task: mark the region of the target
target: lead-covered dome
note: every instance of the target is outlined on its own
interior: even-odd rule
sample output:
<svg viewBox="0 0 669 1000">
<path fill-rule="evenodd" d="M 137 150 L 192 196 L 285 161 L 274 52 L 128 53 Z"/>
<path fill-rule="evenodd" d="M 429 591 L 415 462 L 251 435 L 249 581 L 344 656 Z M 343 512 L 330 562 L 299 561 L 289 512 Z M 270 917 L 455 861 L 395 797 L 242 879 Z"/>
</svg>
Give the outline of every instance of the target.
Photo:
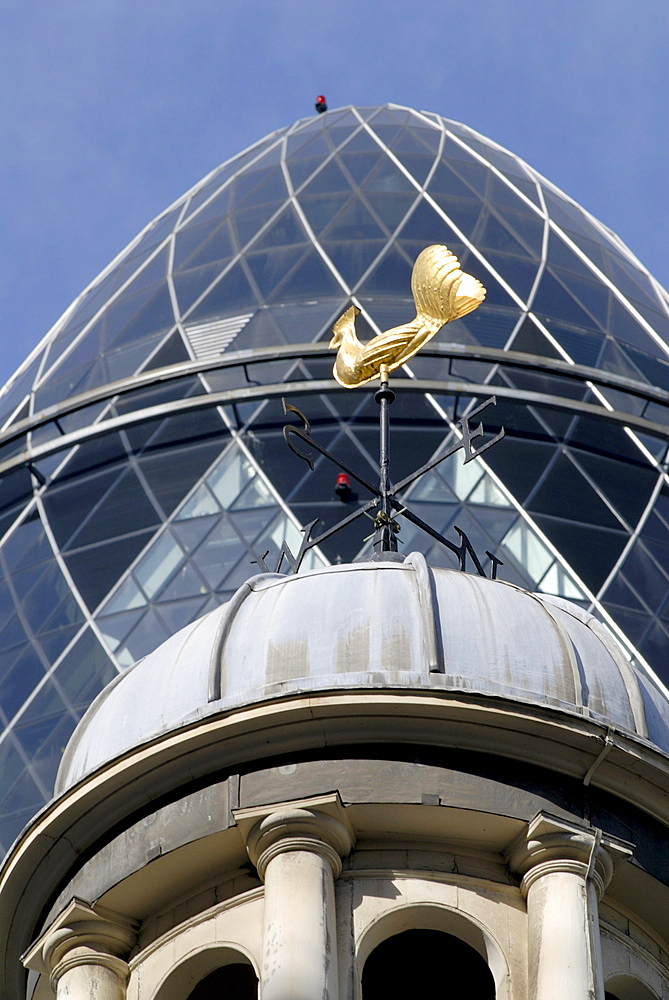
<svg viewBox="0 0 669 1000">
<path fill-rule="evenodd" d="M 621 648 L 597 620 L 567 601 L 529 593 L 511 585 L 455 571 L 429 568 L 421 554 L 413 553 L 403 562 L 374 562 L 345 565 L 291 577 L 272 574 L 256 576 L 243 585 L 229 603 L 187 626 L 104 690 L 82 721 L 69 744 L 59 773 L 58 790 L 62 791 L 105 762 L 144 743 L 218 712 L 227 712 L 267 700 L 328 691 L 353 691 L 361 700 L 361 724 L 364 730 L 364 691 L 389 689 L 493 696 L 579 714 L 652 743 L 669 753 L 669 704 L 653 683 L 632 667 Z"/>
</svg>

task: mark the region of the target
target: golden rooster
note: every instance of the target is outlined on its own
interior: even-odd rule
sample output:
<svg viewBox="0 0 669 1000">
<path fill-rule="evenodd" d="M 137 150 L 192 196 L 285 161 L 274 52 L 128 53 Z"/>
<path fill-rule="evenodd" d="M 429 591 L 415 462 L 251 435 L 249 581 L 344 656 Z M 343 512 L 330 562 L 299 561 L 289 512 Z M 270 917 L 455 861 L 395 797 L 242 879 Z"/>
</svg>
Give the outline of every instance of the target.
<svg viewBox="0 0 669 1000">
<path fill-rule="evenodd" d="M 432 245 L 423 250 L 416 260 L 412 271 L 411 284 L 417 315 L 412 322 L 389 330 L 375 337 L 365 346 L 358 340 L 355 330 L 355 318 L 361 310 L 352 305 L 335 323 L 329 348 L 339 348 L 332 372 L 341 385 L 348 388 L 358 387 L 380 376 L 382 366 L 389 372 L 404 364 L 448 322 L 463 316 L 477 308 L 486 296 L 485 288 L 477 279 L 461 270 L 458 259 L 444 245 Z"/>
</svg>

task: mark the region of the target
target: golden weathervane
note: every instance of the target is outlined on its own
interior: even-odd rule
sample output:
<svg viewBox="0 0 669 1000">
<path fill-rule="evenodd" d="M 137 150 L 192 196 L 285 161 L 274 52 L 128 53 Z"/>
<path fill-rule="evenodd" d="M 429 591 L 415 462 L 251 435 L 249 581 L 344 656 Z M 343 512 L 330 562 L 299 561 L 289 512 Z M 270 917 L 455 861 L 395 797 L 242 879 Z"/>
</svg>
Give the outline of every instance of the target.
<svg viewBox="0 0 669 1000">
<path fill-rule="evenodd" d="M 465 570 L 468 555 L 480 576 L 486 576 L 481 562 L 465 532 L 453 525 L 459 537 L 459 545 L 444 537 L 409 508 L 402 494 L 414 483 L 461 448 L 465 453 L 465 464 L 481 455 L 505 436 L 503 427 L 493 438 L 476 448 L 471 443 L 484 434 L 483 424 L 473 427 L 470 421 L 483 410 L 496 402 L 494 395 L 468 411 L 458 422 L 462 432 L 451 446 L 398 482 L 391 482 L 389 468 L 389 408 L 396 396 L 389 384 L 389 373 L 410 359 L 447 323 L 476 309 L 485 298 L 485 289 L 477 279 L 461 270 L 457 258 L 443 244 L 426 247 L 419 255 L 412 270 L 411 285 L 417 315 L 411 323 L 383 332 L 365 345 L 358 340 L 355 330 L 355 317 L 361 311 L 353 305 L 335 323 L 330 348 L 338 348 L 333 374 L 344 388 L 355 388 L 379 377 L 381 385 L 373 394 L 379 408 L 379 487 L 329 452 L 312 434 L 309 420 L 298 408 L 283 399 L 284 413 L 296 415 L 303 425 L 286 424 L 283 429 L 284 440 L 292 452 L 314 469 L 314 451 L 335 464 L 348 485 L 352 479 L 370 493 L 372 498 L 314 538 L 311 533 L 319 522 L 318 518 L 303 527 L 304 537 L 295 557 L 284 540 L 275 572 L 279 573 L 285 558 L 296 574 L 306 553 L 363 515 L 374 521 L 373 546 L 378 559 L 392 558 L 397 551 L 400 516 L 441 543 L 457 557 L 460 569 Z M 494 580 L 502 560 L 486 550 L 491 562 L 491 576 Z M 267 573 L 267 551 L 254 560 Z M 307 445 L 308 451 L 300 450 L 294 439 Z"/>
<path fill-rule="evenodd" d="M 339 348 L 332 372 L 337 381 L 346 388 L 356 388 L 376 378 L 387 379 L 387 373 L 401 366 L 422 348 L 446 323 L 463 316 L 477 308 L 485 297 L 486 290 L 477 279 L 461 270 L 458 259 L 444 245 L 432 245 L 423 250 L 416 260 L 412 271 L 411 286 L 417 314 L 412 322 L 383 332 L 365 345 L 358 340 L 355 329 L 355 318 L 361 310 L 352 305 L 334 325 L 330 348 Z"/>
</svg>

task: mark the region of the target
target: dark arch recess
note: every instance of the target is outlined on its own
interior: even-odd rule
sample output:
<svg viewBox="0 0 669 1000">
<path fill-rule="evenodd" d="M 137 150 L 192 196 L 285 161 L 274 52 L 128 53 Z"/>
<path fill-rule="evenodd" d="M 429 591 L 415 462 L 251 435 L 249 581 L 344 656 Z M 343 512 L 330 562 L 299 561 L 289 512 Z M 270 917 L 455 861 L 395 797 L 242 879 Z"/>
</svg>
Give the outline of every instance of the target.
<svg viewBox="0 0 669 1000">
<path fill-rule="evenodd" d="M 223 997 L 233 997 L 237 1000 L 257 1000 L 258 992 L 258 983 L 254 970 L 248 963 L 233 963 L 212 971 L 199 982 L 188 996 L 187 1000 L 219 1000 Z"/>
<path fill-rule="evenodd" d="M 365 963 L 362 975 L 362 1000 L 405 1000 L 413 995 L 423 997 L 445 995 L 457 1000 L 495 1000 L 495 983 L 489 967 L 476 950 L 455 936 L 441 931 L 420 929 L 404 931 L 385 940 L 372 951 Z"/>
</svg>

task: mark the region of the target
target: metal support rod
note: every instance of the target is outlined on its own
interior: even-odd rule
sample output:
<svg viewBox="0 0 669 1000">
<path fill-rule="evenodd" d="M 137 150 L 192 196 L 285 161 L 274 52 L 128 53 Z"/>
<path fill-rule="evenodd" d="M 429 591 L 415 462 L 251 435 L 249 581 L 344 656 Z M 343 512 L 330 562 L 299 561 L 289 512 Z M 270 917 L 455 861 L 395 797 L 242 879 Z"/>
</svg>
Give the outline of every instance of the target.
<svg viewBox="0 0 669 1000">
<path fill-rule="evenodd" d="M 395 398 L 395 394 L 389 386 L 389 377 L 387 365 L 380 365 L 380 387 L 375 394 L 375 401 L 380 405 L 380 454 L 379 465 L 380 475 L 379 488 L 381 495 L 381 502 L 380 509 L 375 520 L 376 530 L 373 545 L 376 552 L 397 552 L 397 543 L 389 474 L 389 408 Z"/>
</svg>

